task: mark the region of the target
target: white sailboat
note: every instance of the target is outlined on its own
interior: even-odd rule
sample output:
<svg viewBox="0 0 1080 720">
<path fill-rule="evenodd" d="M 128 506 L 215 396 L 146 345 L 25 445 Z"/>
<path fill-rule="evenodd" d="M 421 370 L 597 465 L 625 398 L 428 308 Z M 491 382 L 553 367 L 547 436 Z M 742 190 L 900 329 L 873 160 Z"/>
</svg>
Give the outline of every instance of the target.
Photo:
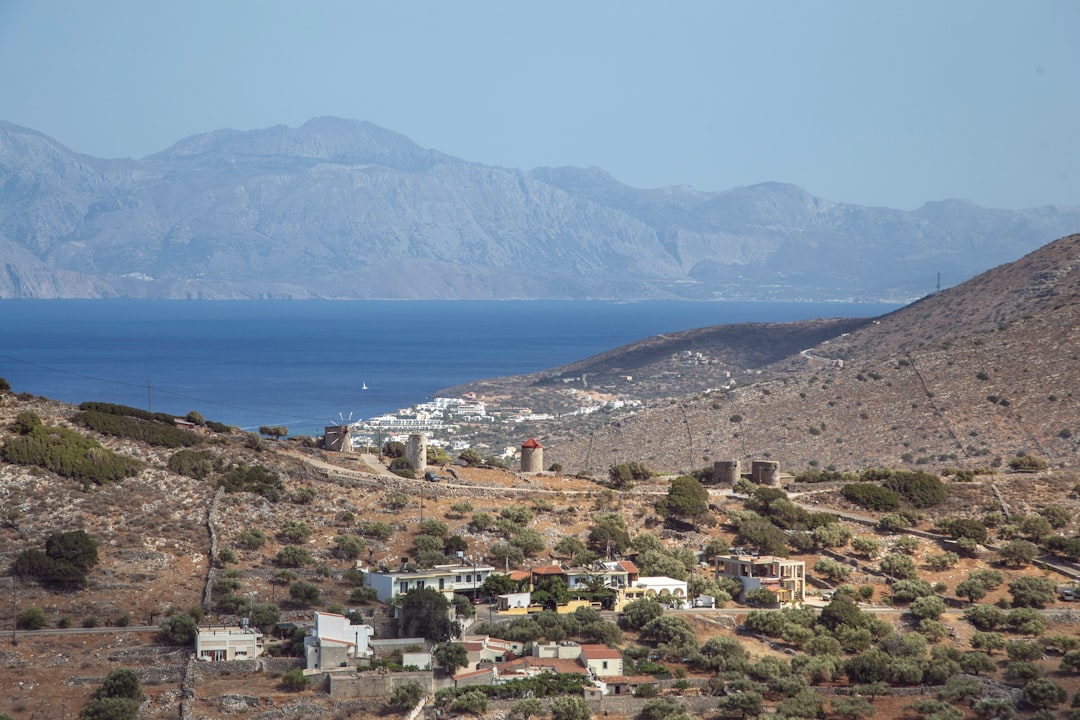
<svg viewBox="0 0 1080 720">
<path fill-rule="evenodd" d="M 366 382 L 362 382 L 362 390 L 367 390 L 368 388 L 366 384 Z"/>
</svg>

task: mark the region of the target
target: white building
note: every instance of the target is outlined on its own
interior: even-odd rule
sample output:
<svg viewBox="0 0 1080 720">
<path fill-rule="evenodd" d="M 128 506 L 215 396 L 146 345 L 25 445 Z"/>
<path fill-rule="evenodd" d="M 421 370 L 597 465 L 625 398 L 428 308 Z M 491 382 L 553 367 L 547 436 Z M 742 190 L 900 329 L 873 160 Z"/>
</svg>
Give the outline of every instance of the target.
<svg viewBox="0 0 1080 720">
<path fill-rule="evenodd" d="M 218 661 L 251 660 L 260 656 L 263 651 L 263 634 L 256 628 L 235 626 L 227 627 L 223 626 L 215 627 L 198 627 L 196 639 L 196 657 L 202 661 Z"/>
<path fill-rule="evenodd" d="M 653 597 L 661 602 L 673 602 L 679 606 L 687 601 L 687 582 L 663 576 L 646 576 L 638 578 L 633 587 L 646 590 L 647 597 Z"/>
<path fill-rule="evenodd" d="M 451 564 L 436 566 L 432 569 L 391 571 L 382 568 L 375 570 L 370 568 L 363 570 L 365 586 L 376 589 L 378 600 L 385 603 L 414 589 L 431 588 L 443 593 L 450 600 L 455 592 L 476 596 L 487 577 L 496 569 L 491 565 Z"/>
<path fill-rule="evenodd" d="M 374 628 L 366 624 L 352 624 L 348 618 L 338 614 L 316 612 L 313 626 L 304 643 L 307 670 L 326 669 L 346 665 L 350 658 L 370 657 L 369 641 L 374 632 Z"/>
</svg>

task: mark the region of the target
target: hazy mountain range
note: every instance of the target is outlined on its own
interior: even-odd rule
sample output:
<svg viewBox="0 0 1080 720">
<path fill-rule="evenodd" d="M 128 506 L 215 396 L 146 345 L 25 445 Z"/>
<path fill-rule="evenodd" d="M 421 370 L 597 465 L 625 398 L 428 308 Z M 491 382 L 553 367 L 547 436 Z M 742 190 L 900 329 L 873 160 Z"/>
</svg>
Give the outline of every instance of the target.
<svg viewBox="0 0 1080 720">
<path fill-rule="evenodd" d="M 41 133 L 0 121 L 0 298 L 116 297 L 211 298 L 485 298 L 908 299 L 934 291 L 938 272 L 948 287 L 1080 228 L 1080 206 L 995 211 L 957 200 L 930 203 L 912 212 L 846 204 L 818 198 L 795 186 L 771 183 L 707 193 L 684 187 L 641 189 L 625 186 L 600 169 L 540 168 L 529 172 L 478 164 L 420 147 L 406 137 L 365 122 L 320 117 L 294 129 L 282 126 L 246 132 L 222 130 L 194 136 L 140 160 L 95 158 L 76 153 Z"/>
</svg>

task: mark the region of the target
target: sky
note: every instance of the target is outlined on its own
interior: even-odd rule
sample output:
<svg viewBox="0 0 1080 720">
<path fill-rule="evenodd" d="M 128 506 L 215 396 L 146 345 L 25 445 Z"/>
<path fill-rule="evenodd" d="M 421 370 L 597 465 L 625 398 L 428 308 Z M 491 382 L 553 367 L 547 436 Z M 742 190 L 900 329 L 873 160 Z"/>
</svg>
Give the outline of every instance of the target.
<svg viewBox="0 0 1080 720">
<path fill-rule="evenodd" d="M 222 128 L 255 129 L 329 115 L 371 121 L 429 147 L 470 161 L 527 170 L 540 166 L 597 166 L 635 188 L 686 185 L 709 192 L 769 181 L 793 183 L 826 200 L 911 210 L 929 201 L 957 198 L 1000 209 L 1080 204 L 1080 1 L 951 0 L 768 2 L 617 0 L 521 2 L 492 1 L 244 0 L 0 0 L 0 120 L 36 129 L 76 151 L 99 157 L 141 157 L 162 150 L 185 137 Z"/>
</svg>

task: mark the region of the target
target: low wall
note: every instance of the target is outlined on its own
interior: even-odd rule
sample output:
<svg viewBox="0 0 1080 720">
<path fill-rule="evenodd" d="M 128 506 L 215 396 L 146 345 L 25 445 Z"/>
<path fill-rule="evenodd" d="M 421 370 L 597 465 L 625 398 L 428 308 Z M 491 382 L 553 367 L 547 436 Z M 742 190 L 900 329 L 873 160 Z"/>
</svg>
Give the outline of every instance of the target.
<svg viewBox="0 0 1080 720">
<path fill-rule="evenodd" d="M 434 693 L 434 680 L 432 671 L 404 672 L 389 672 L 369 671 L 348 676 L 331 675 L 328 684 L 329 695 L 336 699 L 349 699 L 373 697 L 389 697 L 397 687 L 411 681 L 419 681 L 426 695 Z"/>
</svg>

